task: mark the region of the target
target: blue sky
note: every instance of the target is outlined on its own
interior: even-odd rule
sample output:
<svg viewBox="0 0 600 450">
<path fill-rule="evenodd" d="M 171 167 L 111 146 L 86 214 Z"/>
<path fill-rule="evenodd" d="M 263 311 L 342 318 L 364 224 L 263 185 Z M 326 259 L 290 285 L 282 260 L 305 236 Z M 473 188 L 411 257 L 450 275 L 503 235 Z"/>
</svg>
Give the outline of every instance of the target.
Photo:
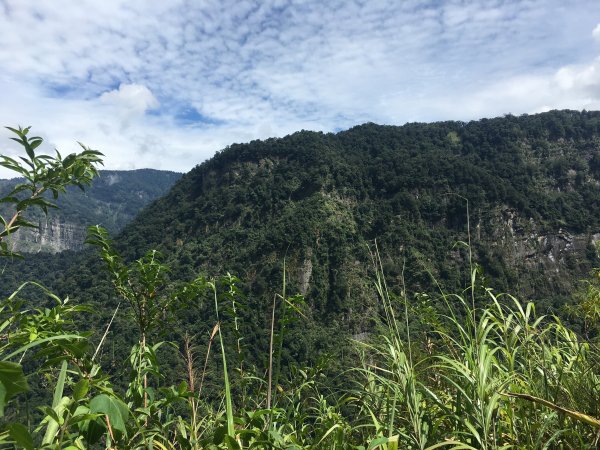
<svg viewBox="0 0 600 450">
<path fill-rule="evenodd" d="M 335 131 L 368 121 L 399 125 L 412 121 L 468 120 L 507 114 L 533 113 L 555 108 L 600 109 L 600 0 L 450 0 L 420 1 L 352 0 L 178 1 L 126 0 L 33 1 L 0 0 L 0 125 L 33 125 L 33 131 L 46 139 L 46 150 L 75 151 L 77 139 L 105 153 L 107 168 L 124 169 L 147 167 L 186 171 L 231 143 L 284 135 L 302 129 Z M 5 154 L 15 152 L 4 131 L 0 134 Z"/>
</svg>

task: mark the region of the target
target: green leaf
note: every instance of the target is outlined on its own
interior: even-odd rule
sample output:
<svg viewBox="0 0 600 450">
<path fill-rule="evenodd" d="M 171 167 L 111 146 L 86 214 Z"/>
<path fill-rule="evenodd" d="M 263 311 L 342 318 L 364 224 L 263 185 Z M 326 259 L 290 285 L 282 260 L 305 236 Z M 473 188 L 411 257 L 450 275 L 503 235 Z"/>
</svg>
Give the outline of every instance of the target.
<svg viewBox="0 0 600 450">
<path fill-rule="evenodd" d="M 87 394 L 89 390 L 89 380 L 87 379 L 81 379 L 73 388 L 73 396 L 76 401 L 78 401 L 85 397 Z"/>
<path fill-rule="evenodd" d="M 27 154 L 31 160 L 34 160 L 35 159 L 35 155 L 34 151 L 31 146 L 27 140 L 23 140 L 23 145 Z"/>
<path fill-rule="evenodd" d="M 220 445 L 224 440 L 227 430 L 228 429 L 224 426 L 219 426 L 215 431 L 213 435 L 213 443 L 216 445 Z"/>
<path fill-rule="evenodd" d="M 42 138 L 38 137 L 34 137 L 30 138 L 30 145 L 32 150 L 34 150 L 43 142 Z"/>
<path fill-rule="evenodd" d="M 21 131 L 17 129 L 7 126 L 5 126 L 5 128 L 20 136 L 21 136 Z"/>
<path fill-rule="evenodd" d="M 68 411 L 66 411 L 72 400 L 67 397 L 62 397 L 54 408 L 49 408 L 47 407 L 43 409 L 50 420 L 45 420 L 48 424 L 42 443 L 43 445 L 50 444 L 56 440 L 60 433 L 61 424 L 63 425 L 66 417 L 68 417 Z"/>
<path fill-rule="evenodd" d="M 106 415 L 110 422 L 112 429 L 125 433 L 126 431 L 126 425 L 129 415 L 129 410 L 125 403 L 115 397 L 110 396 L 106 394 L 100 394 L 92 399 L 89 405 L 90 409 L 90 413 L 98 413 Z"/>
<path fill-rule="evenodd" d="M 241 448 L 240 446 L 234 437 L 227 435 L 226 435 L 224 439 L 224 441 L 227 445 L 227 449 L 232 450 L 238 450 Z"/>
<path fill-rule="evenodd" d="M 532 402 L 540 404 L 562 413 L 576 420 L 581 421 L 596 428 L 600 428 L 600 419 L 588 415 L 580 412 L 567 409 L 542 398 L 536 397 L 528 394 L 507 392 L 502 394 L 511 397 L 523 399 Z"/>
<path fill-rule="evenodd" d="M 388 438 L 386 437 L 380 437 L 375 439 L 369 443 L 368 450 L 372 450 L 388 442 Z"/>
<path fill-rule="evenodd" d="M 90 411 L 88 407 L 84 405 L 80 405 L 76 409 L 70 422 L 72 424 L 76 424 L 79 430 L 81 436 L 85 438 L 89 444 L 93 444 L 100 440 L 102 436 L 106 431 L 106 427 L 98 423 L 98 414 L 90 414 Z"/>
<path fill-rule="evenodd" d="M 33 439 L 27 428 L 23 425 L 18 423 L 12 423 L 7 426 L 8 431 L 10 436 L 15 442 L 17 446 L 25 448 L 27 450 L 34 449 L 34 444 Z"/>
<path fill-rule="evenodd" d="M 60 418 L 56 411 L 54 409 L 47 406 L 46 406 L 38 408 L 49 418 L 56 422 L 56 423 L 60 422 Z"/>
<path fill-rule="evenodd" d="M 63 360 L 61 368 L 55 389 L 53 397 L 52 408 L 56 408 L 63 396 L 64 386 L 65 384 L 67 368 L 68 364 L 66 360 Z"/>
<path fill-rule="evenodd" d="M 20 364 L 6 361 L 0 361 L 0 417 L 4 416 L 4 408 L 8 401 L 14 396 L 19 393 L 26 392 L 28 391 L 27 381 Z"/>
<path fill-rule="evenodd" d="M 80 339 L 84 339 L 84 336 L 78 335 L 59 335 L 37 340 L 30 343 L 21 347 L 9 355 L 3 358 L 6 360 L 11 358 L 19 354 L 24 352 L 30 348 L 40 345 L 47 342 L 56 341 Z"/>
</svg>

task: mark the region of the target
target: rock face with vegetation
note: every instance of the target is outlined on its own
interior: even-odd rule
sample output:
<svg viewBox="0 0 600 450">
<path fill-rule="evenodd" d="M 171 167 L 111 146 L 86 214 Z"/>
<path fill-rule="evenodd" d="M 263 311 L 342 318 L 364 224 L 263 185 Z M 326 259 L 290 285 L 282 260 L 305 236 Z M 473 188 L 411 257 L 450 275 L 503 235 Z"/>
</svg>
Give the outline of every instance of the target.
<svg viewBox="0 0 600 450">
<path fill-rule="evenodd" d="M 76 187 L 69 187 L 65 196 L 60 198 L 57 203 L 58 209 L 49 209 L 47 216 L 41 211 L 30 211 L 27 217 L 37 228 L 23 229 L 9 239 L 12 247 L 15 251 L 28 253 L 47 252 L 53 253 L 68 250 L 80 251 L 85 241 L 87 227 L 99 223 L 113 233 L 120 231 L 127 222 L 131 221 L 144 206 L 167 192 L 181 174 L 173 172 L 148 169 L 127 171 L 100 171 L 100 175 L 92 187 L 86 191 L 82 191 Z M 20 181 L 16 180 L 0 180 L 0 192 L 6 192 Z"/>
</svg>

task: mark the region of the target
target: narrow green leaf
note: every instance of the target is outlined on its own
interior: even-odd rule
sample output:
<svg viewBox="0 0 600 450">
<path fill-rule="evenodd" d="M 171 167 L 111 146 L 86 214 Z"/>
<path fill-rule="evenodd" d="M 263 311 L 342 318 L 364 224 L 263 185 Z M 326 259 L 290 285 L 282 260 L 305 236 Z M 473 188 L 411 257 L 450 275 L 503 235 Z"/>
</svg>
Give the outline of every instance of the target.
<svg viewBox="0 0 600 450">
<path fill-rule="evenodd" d="M 24 352 L 30 348 L 40 345 L 44 343 L 54 341 L 80 339 L 84 339 L 84 337 L 79 335 L 60 335 L 56 336 L 52 336 L 47 338 L 39 339 L 21 347 L 17 350 L 2 359 L 5 361 L 8 360 L 17 355 Z"/>
<path fill-rule="evenodd" d="M 5 406 L 10 399 L 17 394 L 28 391 L 28 386 L 27 381 L 20 364 L 7 361 L 0 361 L 0 417 L 3 417 Z"/>
<path fill-rule="evenodd" d="M 368 448 L 367 446 L 367 450 L 372 450 L 388 442 L 388 438 L 386 437 L 379 437 L 370 442 Z"/>
<path fill-rule="evenodd" d="M 64 388 L 66 377 L 67 368 L 68 364 L 66 360 L 63 360 L 57 382 L 54 392 L 53 399 L 52 408 L 56 408 L 63 396 Z"/>
<path fill-rule="evenodd" d="M 34 450 L 34 442 L 32 437 L 28 430 L 24 425 L 17 423 L 12 423 L 7 426 L 8 431 L 10 436 L 15 442 L 17 446 L 25 448 L 27 450 Z"/>
<path fill-rule="evenodd" d="M 536 397 L 531 395 L 519 393 L 512 393 L 503 393 L 503 395 L 511 397 L 523 399 L 527 400 L 531 402 L 540 404 L 550 408 L 556 411 L 563 413 L 572 418 L 576 420 L 581 421 L 596 428 L 600 428 L 600 419 L 593 417 L 583 413 L 567 409 L 542 398 Z"/>
<path fill-rule="evenodd" d="M 50 420 L 47 420 L 48 425 L 42 442 L 43 445 L 51 444 L 58 437 L 61 425 L 64 421 L 64 417 L 65 411 L 72 401 L 67 397 L 62 397 L 54 408 L 43 408 Z"/>
</svg>

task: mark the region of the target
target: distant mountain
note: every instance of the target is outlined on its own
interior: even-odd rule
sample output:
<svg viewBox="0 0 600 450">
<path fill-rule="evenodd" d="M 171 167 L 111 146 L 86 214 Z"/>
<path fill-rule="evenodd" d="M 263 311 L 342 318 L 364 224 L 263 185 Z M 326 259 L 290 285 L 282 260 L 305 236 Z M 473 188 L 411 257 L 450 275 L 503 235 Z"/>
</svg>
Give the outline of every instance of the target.
<svg viewBox="0 0 600 450">
<path fill-rule="evenodd" d="M 11 238 L 15 250 L 22 252 L 58 252 L 66 250 L 80 250 L 85 239 L 87 226 L 101 224 L 114 234 L 121 230 L 125 224 L 132 220 L 144 206 L 167 192 L 170 187 L 180 178 L 181 174 L 173 172 L 148 169 L 127 171 L 117 171 L 105 170 L 100 172 L 99 178 L 95 179 L 92 186 L 83 191 L 77 188 L 69 188 L 66 194 L 61 196 L 57 201 L 58 209 L 50 209 L 47 217 L 43 212 L 36 210 L 28 214 L 29 220 L 38 225 L 38 229 L 22 229 Z M 7 193 L 19 180 L 0 180 L 0 193 Z"/>
</svg>

